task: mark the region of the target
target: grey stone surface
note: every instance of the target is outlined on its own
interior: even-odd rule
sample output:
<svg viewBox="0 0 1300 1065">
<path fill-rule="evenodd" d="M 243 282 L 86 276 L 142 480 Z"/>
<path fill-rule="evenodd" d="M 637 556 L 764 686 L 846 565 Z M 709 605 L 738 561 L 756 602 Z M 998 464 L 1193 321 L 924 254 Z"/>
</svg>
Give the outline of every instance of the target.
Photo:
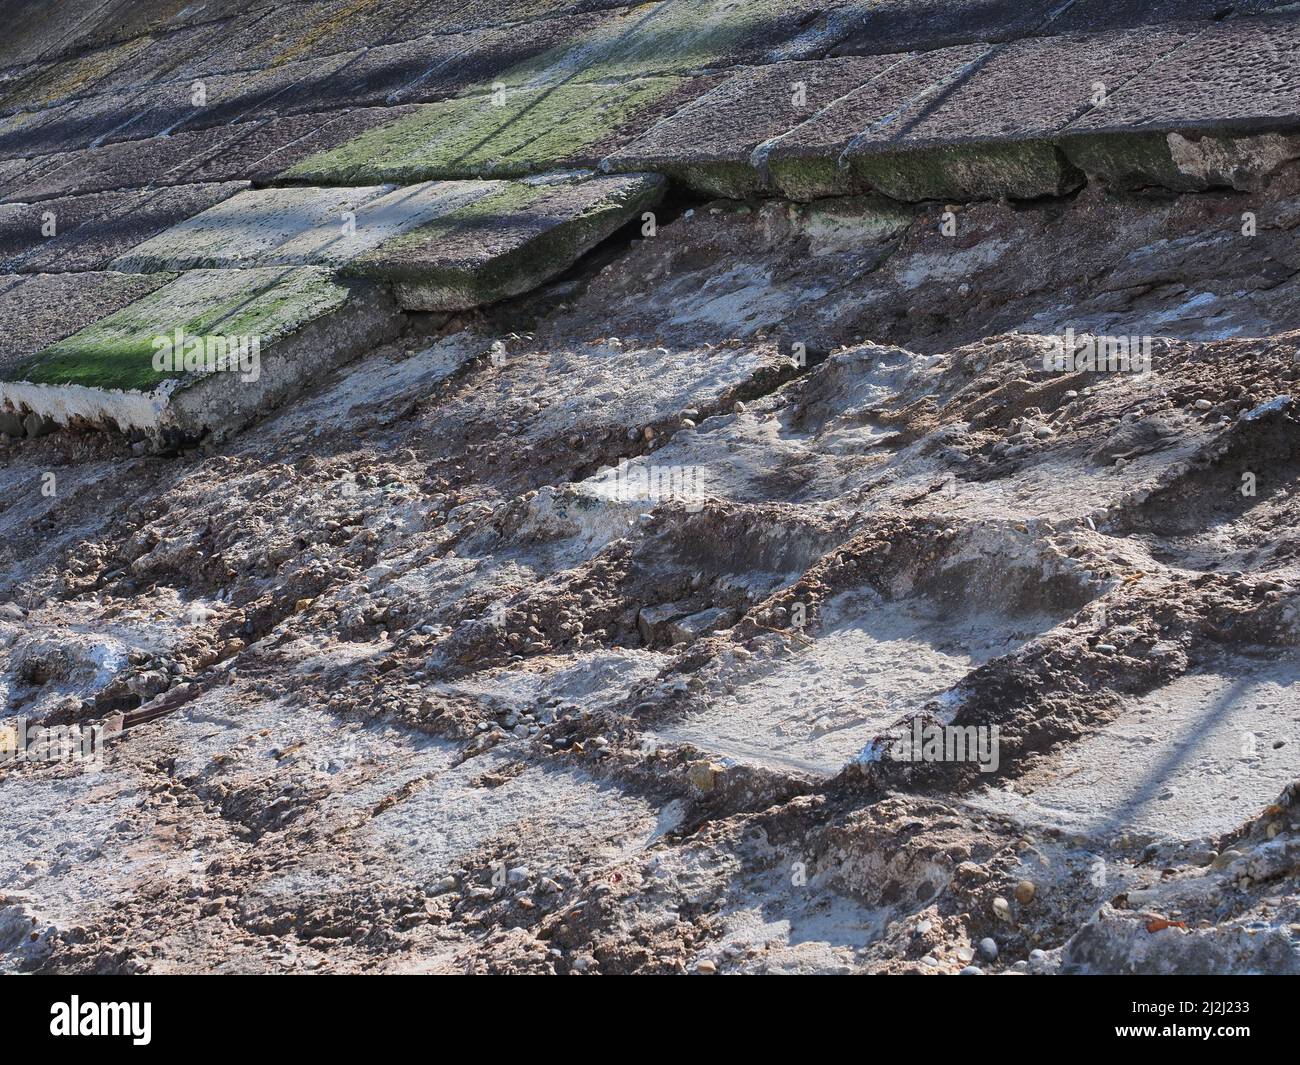
<svg viewBox="0 0 1300 1065">
<path fill-rule="evenodd" d="M 436 311 L 464 309 L 489 303 L 530 290 L 569 267 L 578 257 L 657 202 L 665 187 L 658 175 L 620 175 L 546 184 L 508 183 L 498 192 L 382 245 L 353 263 L 347 272 L 392 283 L 400 304 L 409 309 Z"/>
<path fill-rule="evenodd" d="M 864 83 L 888 71 L 897 61 L 890 57 L 855 57 L 814 62 L 797 61 L 743 69 L 654 126 L 644 135 L 606 159 L 603 164 L 618 170 L 660 170 L 702 192 L 723 195 L 742 195 L 759 187 L 760 173 L 749 161 L 758 146 L 806 121 Z"/>
<path fill-rule="evenodd" d="M 910 114 L 916 115 L 925 101 L 930 101 L 957 84 L 973 64 L 989 53 L 989 45 L 963 45 L 914 56 L 900 56 L 879 74 L 777 140 L 766 156 L 773 183 L 782 191 L 797 198 L 851 191 L 855 185 L 851 175 L 837 164 L 840 155 L 862 136 L 880 135 L 896 127 Z"/>
<path fill-rule="evenodd" d="M 198 268 L 228 268 L 315 264 L 339 266 L 414 228 L 498 190 L 499 182 L 435 182 L 395 188 L 387 186 L 347 187 L 293 187 L 247 191 L 199 213 L 132 249 L 113 263 L 114 269 L 130 272 L 175 271 Z"/>
<path fill-rule="evenodd" d="M 150 190 L 96 193 L 28 204 L 0 204 L 0 269 L 30 273 L 45 273 L 100 270 L 107 268 L 111 260 L 142 241 L 247 187 L 243 181 L 168 187 Z M 41 230 L 52 213 L 55 233 L 47 238 Z"/>
<path fill-rule="evenodd" d="M 1300 20 L 1258 18 L 1217 24 L 1170 52 L 1116 92 L 1105 107 L 1093 108 L 1069 125 L 1067 133 L 1149 129 L 1163 130 L 1205 127 L 1252 130 L 1300 125 Z"/>
<path fill-rule="evenodd" d="M 1027 35 L 1044 28 L 1053 12 L 1061 6 L 1058 0 L 880 0 L 862 6 L 849 31 L 830 51 L 831 55 L 883 54 L 932 49 L 980 41 L 1004 41 Z"/>
<path fill-rule="evenodd" d="M 368 128 L 390 122 L 405 112 L 392 107 L 333 112 L 326 115 L 299 115 L 138 141 L 129 141 L 32 160 L 5 186 L 5 202 L 27 202 L 80 193 L 161 185 L 269 179 L 298 160 L 351 139 Z"/>
<path fill-rule="evenodd" d="M 108 272 L 92 273 L 9 276 L 0 283 L 0 334 L 5 338 L 0 353 L 0 370 L 72 334 L 103 317 L 117 311 L 165 284 L 170 279 L 165 275 L 142 276 Z"/>
</svg>

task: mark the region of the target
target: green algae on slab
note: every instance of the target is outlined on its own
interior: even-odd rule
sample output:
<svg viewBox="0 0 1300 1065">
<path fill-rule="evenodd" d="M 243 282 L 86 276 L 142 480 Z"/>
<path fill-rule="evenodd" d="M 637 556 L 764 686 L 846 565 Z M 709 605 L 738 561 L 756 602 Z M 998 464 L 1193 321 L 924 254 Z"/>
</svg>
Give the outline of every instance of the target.
<svg viewBox="0 0 1300 1065">
<path fill-rule="evenodd" d="M 591 161 L 583 152 L 612 135 L 646 109 L 683 84 L 679 78 L 650 78 L 614 85 L 573 83 L 537 90 L 507 89 L 495 94 L 459 98 L 426 105 L 393 123 L 370 130 L 334 149 L 309 157 L 283 173 L 281 180 L 327 184 L 409 182 L 440 178 L 517 176 Z"/>
<path fill-rule="evenodd" d="M 155 339 L 175 336 L 178 329 L 186 336 L 257 337 L 262 348 L 306 323 L 343 306 L 349 290 L 319 268 L 192 271 L 117 312 L 48 347 L 3 373 L 6 380 L 52 385 L 79 385 L 93 388 L 145 391 L 183 375 L 154 369 Z"/>
<path fill-rule="evenodd" d="M 1062 195 L 1081 186 L 1083 177 L 1051 142 L 1040 139 L 1008 142 L 990 141 L 856 153 L 850 150 L 847 155 L 850 168 L 869 188 L 906 202 L 942 199 L 970 200 L 1002 198 L 1023 199 Z"/>
</svg>

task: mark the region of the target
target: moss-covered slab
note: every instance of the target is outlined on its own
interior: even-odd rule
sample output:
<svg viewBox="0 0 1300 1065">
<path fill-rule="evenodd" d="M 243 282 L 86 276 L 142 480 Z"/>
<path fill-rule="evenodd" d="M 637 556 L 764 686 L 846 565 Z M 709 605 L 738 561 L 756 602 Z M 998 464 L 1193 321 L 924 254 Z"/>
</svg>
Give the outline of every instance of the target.
<svg viewBox="0 0 1300 1065">
<path fill-rule="evenodd" d="M 250 190 L 194 216 L 129 251 L 113 263 L 115 269 L 136 272 L 291 265 L 341 265 L 397 236 L 493 192 L 499 183 L 482 181 L 422 183 L 410 186 L 296 187 Z"/>
<path fill-rule="evenodd" d="M 623 142 L 635 138 L 690 91 L 695 83 L 675 78 L 650 78 L 616 84 L 571 83 L 541 90 L 506 89 L 480 96 L 469 96 L 421 106 L 404 118 L 366 133 L 330 151 L 306 159 L 284 172 L 282 180 L 319 184 L 404 183 L 440 178 L 507 177 L 593 164 Z M 709 84 L 699 84 L 694 91 L 703 92 Z"/>
<path fill-rule="evenodd" d="M 796 61 L 745 68 L 651 128 L 648 132 L 602 162 L 603 170 L 661 172 L 705 195 L 741 197 L 762 188 L 763 146 L 816 115 L 853 90 L 888 70 L 897 61 L 889 56 L 804 62 Z"/>
<path fill-rule="evenodd" d="M 567 176 L 510 183 L 491 195 L 387 243 L 353 262 L 346 272 L 391 283 L 398 302 L 406 309 L 434 311 L 458 310 L 488 304 L 529 290 L 558 274 L 625 223 L 655 205 L 666 186 L 660 175 L 641 174 L 593 177 Z"/>
<path fill-rule="evenodd" d="M 1133 190 L 1155 186 L 1181 192 L 1190 192 L 1229 187 L 1245 190 L 1290 161 L 1300 158 L 1300 133 L 1232 134 L 1190 129 L 1184 132 L 1123 132 L 1068 136 L 1060 139 L 1061 150 L 1071 163 L 1091 179 L 1115 189 Z"/>
<path fill-rule="evenodd" d="M 964 201 L 1000 198 L 1025 199 L 1062 195 L 1083 185 L 1083 175 L 1070 165 L 1053 142 L 1036 139 L 980 142 L 907 149 L 894 147 L 881 151 L 849 154 L 850 168 L 865 186 L 898 200 L 910 202 L 945 199 Z"/>
<path fill-rule="evenodd" d="M 190 271 L 112 314 L 0 371 L 0 409 L 37 412 L 62 424 L 82 422 L 191 437 L 232 431 L 337 365 L 396 331 L 398 317 L 388 297 L 371 287 L 340 282 L 321 268 Z"/>
<path fill-rule="evenodd" d="M 167 275 L 132 275 L 113 272 L 85 272 L 65 274 L 0 275 L 0 369 L 0 373 L 46 347 L 117 311 L 167 284 L 172 279 Z"/>
</svg>

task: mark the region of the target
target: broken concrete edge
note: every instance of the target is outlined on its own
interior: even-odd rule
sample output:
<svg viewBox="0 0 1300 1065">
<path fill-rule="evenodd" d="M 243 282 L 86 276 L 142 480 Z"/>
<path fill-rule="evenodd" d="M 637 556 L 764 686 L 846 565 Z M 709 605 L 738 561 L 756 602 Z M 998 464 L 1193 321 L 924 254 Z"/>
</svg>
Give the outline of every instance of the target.
<svg viewBox="0 0 1300 1065">
<path fill-rule="evenodd" d="M 1172 128 L 1073 133 L 1024 139 L 926 143 L 901 147 L 781 154 L 780 148 L 745 162 L 734 159 L 621 159 L 617 154 L 600 161 L 602 172 L 621 173 L 628 167 L 656 170 L 692 192 L 705 196 L 737 199 L 773 195 L 799 201 L 876 192 L 904 202 L 943 200 L 962 202 L 1003 198 L 1025 200 L 1070 194 L 1090 179 L 1114 188 L 1161 187 L 1180 192 L 1222 187 L 1242 188 L 1300 154 L 1300 130 L 1295 123 L 1268 128 L 1245 120 L 1238 124 L 1220 123 Z"/>
<path fill-rule="evenodd" d="M 18 379 L 0 381 L 0 410 L 17 415 L 33 414 L 63 426 L 87 426 L 124 432 L 141 431 L 154 440 L 195 441 L 208 437 L 218 441 L 242 428 L 306 387 L 311 381 L 360 355 L 365 349 L 393 338 L 400 330 L 402 320 L 390 295 L 380 287 L 359 282 L 335 283 L 343 293 L 338 303 L 278 336 L 260 352 L 256 377 L 252 380 L 219 371 L 165 379 L 150 389 L 101 387 L 69 382 L 40 382 Z M 309 376 L 301 372 L 304 364 L 312 367 Z"/>
<path fill-rule="evenodd" d="M 596 199 L 577 214 L 537 233 L 518 246 L 482 262 L 466 262 L 443 266 L 399 260 L 402 247 L 436 239 L 438 233 L 448 231 L 499 207 L 524 210 L 547 192 L 547 185 L 510 189 L 455 211 L 344 267 L 343 275 L 390 283 L 398 304 L 407 311 L 458 311 L 484 306 L 533 290 L 573 266 L 575 262 L 643 212 L 657 205 L 666 193 L 667 181 L 659 174 L 627 175 L 641 180 L 621 191 Z"/>
</svg>

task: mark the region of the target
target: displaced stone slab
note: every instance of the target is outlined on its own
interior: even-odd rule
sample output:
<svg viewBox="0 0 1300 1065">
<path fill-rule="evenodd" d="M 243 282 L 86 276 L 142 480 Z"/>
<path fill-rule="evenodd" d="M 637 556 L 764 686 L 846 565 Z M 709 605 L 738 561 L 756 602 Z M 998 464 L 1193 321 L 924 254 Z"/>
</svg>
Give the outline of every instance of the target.
<svg viewBox="0 0 1300 1065">
<path fill-rule="evenodd" d="M 543 90 L 506 90 L 494 95 L 466 97 L 420 106 L 414 113 L 289 168 L 282 179 L 323 184 L 406 183 L 438 178 L 505 177 L 593 164 L 623 141 L 632 139 L 668 110 L 680 104 L 684 95 L 704 91 L 709 85 L 688 79 L 652 78 L 612 85 L 569 84 Z"/>
<path fill-rule="evenodd" d="M 789 198 L 802 199 L 864 191 L 862 181 L 840 165 L 840 156 L 861 138 L 894 125 L 908 113 L 917 114 L 922 106 L 962 79 L 974 63 L 991 51 L 988 45 L 970 45 L 944 49 L 921 55 L 896 56 L 880 73 L 773 142 L 765 157 L 773 186 Z"/>
<path fill-rule="evenodd" d="M 119 310 L 166 284 L 171 279 L 166 275 L 141 276 L 107 272 L 47 275 L 0 275 L 0 334 L 5 338 L 0 350 L 0 373 L 50 344 L 62 340 L 94 322 Z"/>
<path fill-rule="evenodd" d="M 499 182 L 430 182 L 412 186 L 294 187 L 247 191 L 189 219 L 131 250 L 115 262 L 114 268 L 131 272 L 286 265 L 342 265 L 388 240 L 497 190 Z"/>
<path fill-rule="evenodd" d="M 997 142 L 965 143 L 910 149 L 894 145 L 849 153 L 850 169 L 860 183 L 876 191 L 905 202 L 950 199 L 965 201 L 1001 198 L 1025 199 L 1063 195 L 1083 185 L 1083 175 L 1072 167 L 1053 143 L 1040 138 Z"/>
<path fill-rule="evenodd" d="M 491 303 L 529 290 L 562 272 L 581 256 L 624 224 L 655 204 L 662 195 L 666 184 L 660 175 L 646 174 L 559 181 L 555 183 L 516 182 L 392 241 L 355 261 L 346 272 L 391 282 L 399 303 L 406 309 L 436 311 L 464 309 Z"/>
<path fill-rule="evenodd" d="M 340 283 L 320 268 L 190 271 L 130 305 L 0 373 L 0 403 L 19 412 L 32 411 L 64 424 L 76 421 L 194 437 L 230 433 L 329 370 L 397 332 L 398 318 L 388 297 L 371 287 Z M 168 357 L 179 350 L 179 363 Z"/>
<path fill-rule="evenodd" d="M 761 176 L 751 157 L 759 146 L 801 124 L 846 94 L 888 70 L 898 61 L 891 56 L 802 62 L 796 61 L 742 70 L 651 128 L 647 133 L 602 162 L 602 168 L 622 171 L 649 170 L 664 172 L 701 193 L 739 198 L 761 187 Z"/>
<path fill-rule="evenodd" d="M 140 242 L 248 187 L 243 181 L 222 183 L 178 186 L 145 191 L 98 193 L 27 204 L 0 205 L 0 267 L 6 270 L 35 273 L 106 270 L 113 259 Z"/>
<path fill-rule="evenodd" d="M 1257 132 L 1300 124 L 1300 21 L 1261 18 L 1215 24 L 1162 59 L 1111 96 L 1103 107 L 1095 107 L 1068 126 L 1066 132 L 1160 131 L 1208 128 L 1246 132 Z"/>
<path fill-rule="evenodd" d="M 1184 25 L 1108 34 L 1056 36 L 1015 41 L 981 59 L 963 80 L 918 114 L 880 130 L 859 142 L 858 149 L 868 151 L 873 144 L 898 144 L 905 147 L 974 141 L 1049 137 L 1097 105 L 1096 100 L 1123 93 L 1124 87 L 1203 32 L 1203 25 Z"/>
</svg>

